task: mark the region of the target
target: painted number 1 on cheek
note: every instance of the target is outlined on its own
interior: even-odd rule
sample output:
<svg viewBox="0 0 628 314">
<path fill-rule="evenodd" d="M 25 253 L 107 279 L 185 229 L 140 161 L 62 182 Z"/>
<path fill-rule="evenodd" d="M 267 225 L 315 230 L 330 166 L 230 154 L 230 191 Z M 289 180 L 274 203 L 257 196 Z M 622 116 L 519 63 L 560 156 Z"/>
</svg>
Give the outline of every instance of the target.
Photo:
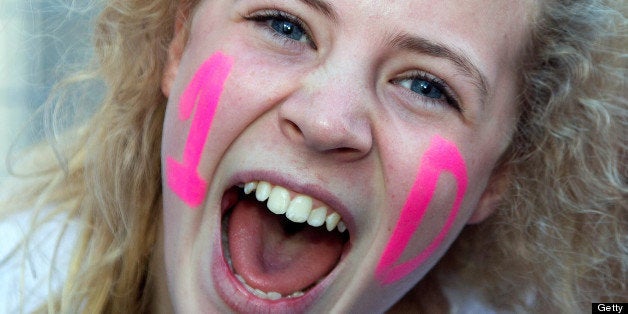
<svg viewBox="0 0 628 314">
<path fill-rule="evenodd" d="M 467 174 L 464 160 L 455 145 L 436 135 L 432 140 L 427 152 L 423 155 L 417 177 L 399 217 L 395 228 L 376 269 L 376 278 L 383 284 L 391 284 L 408 275 L 434 253 L 449 232 L 454 222 L 467 187 Z M 455 199 L 448 217 L 440 232 L 425 249 L 412 258 L 400 264 L 399 259 L 406 248 L 412 236 L 419 227 L 436 189 L 439 177 L 444 171 L 452 174 L 457 184 L 457 190 Z"/>
<path fill-rule="evenodd" d="M 197 207 L 203 202 L 208 183 L 199 175 L 198 170 L 202 152 L 206 142 L 225 81 L 231 69 L 232 59 L 219 52 L 213 55 L 202 64 L 181 96 L 179 107 L 179 119 L 183 121 L 188 120 L 194 111 L 181 162 L 169 156 L 166 165 L 167 182 L 175 194 L 179 196 L 189 207 Z"/>
</svg>

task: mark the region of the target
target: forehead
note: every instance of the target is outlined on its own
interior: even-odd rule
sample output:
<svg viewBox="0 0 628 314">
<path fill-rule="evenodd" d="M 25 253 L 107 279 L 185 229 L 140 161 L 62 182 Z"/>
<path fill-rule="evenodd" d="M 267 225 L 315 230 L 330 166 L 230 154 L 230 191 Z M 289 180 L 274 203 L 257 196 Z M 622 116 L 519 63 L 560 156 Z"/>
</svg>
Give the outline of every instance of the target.
<svg viewBox="0 0 628 314">
<path fill-rule="evenodd" d="M 292 0 L 299 2 L 314 2 L 328 5 L 330 10 L 338 12 L 339 20 L 353 23 L 366 22 L 370 25 L 369 30 L 373 35 L 390 36 L 390 32 L 406 32 L 436 42 L 442 43 L 461 51 L 480 67 L 488 71 L 503 67 L 516 60 L 523 46 L 524 35 L 529 28 L 534 5 L 532 0 L 444 0 L 440 1 L 426 0 L 394 0 L 390 1 L 366 0 L 351 1 L 347 0 L 334 1 L 320 0 Z"/>
<path fill-rule="evenodd" d="M 328 0 L 279 0 L 278 2 L 302 2 L 326 12 L 337 12 L 342 20 L 349 20 L 355 18 L 372 22 L 378 20 L 378 24 L 372 24 L 373 27 L 394 24 L 399 26 L 403 25 L 418 32 L 429 31 L 436 35 L 446 36 L 455 35 L 467 38 L 481 39 L 487 39 L 503 37 L 513 33 L 517 33 L 525 29 L 530 20 L 529 15 L 533 8 L 532 0 L 442 0 L 438 1 L 428 0 Z"/>
</svg>

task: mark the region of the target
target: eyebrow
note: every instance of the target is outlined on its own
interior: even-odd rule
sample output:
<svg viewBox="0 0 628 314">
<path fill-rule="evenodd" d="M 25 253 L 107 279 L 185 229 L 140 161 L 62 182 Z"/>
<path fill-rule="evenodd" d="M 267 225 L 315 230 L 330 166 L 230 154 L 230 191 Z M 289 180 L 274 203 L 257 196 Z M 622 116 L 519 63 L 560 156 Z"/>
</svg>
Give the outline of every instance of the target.
<svg viewBox="0 0 628 314">
<path fill-rule="evenodd" d="M 308 6 L 320 12 L 334 22 L 336 22 L 338 19 L 336 12 L 332 5 L 322 0 L 299 0 Z"/>
<path fill-rule="evenodd" d="M 489 86 L 486 77 L 472 61 L 463 54 L 454 52 L 456 50 L 443 44 L 433 42 L 424 38 L 408 34 L 399 34 L 394 37 L 392 41 L 393 47 L 404 50 L 414 51 L 422 54 L 426 54 L 433 57 L 444 58 L 455 64 L 459 71 L 465 76 L 469 78 L 479 91 L 482 105 L 484 106 L 488 97 Z M 332 4 L 328 3 L 323 0 L 298 0 L 306 5 L 318 11 L 329 18 L 334 22 L 337 22 L 338 16 Z"/>
<path fill-rule="evenodd" d="M 392 42 L 393 47 L 416 52 L 439 58 L 444 58 L 455 64 L 459 71 L 464 75 L 471 78 L 472 82 L 479 90 L 482 104 L 485 104 L 488 94 L 488 85 L 486 77 L 473 63 L 469 58 L 462 54 L 458 53 L 453 49 L 443 44 L 433 42 L 424 38 L 406 34 L 401 34 L 396 36 L 395 36 Z"/>
</svg>

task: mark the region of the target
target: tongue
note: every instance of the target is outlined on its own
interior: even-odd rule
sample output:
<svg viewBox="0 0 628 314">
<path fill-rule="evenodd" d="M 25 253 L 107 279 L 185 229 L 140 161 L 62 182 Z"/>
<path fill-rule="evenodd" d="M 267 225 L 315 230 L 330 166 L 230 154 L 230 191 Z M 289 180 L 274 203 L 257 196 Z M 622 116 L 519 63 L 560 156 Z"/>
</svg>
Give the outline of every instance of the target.
<svg viewBox="0 0 628 314">
<path fill-rule="evenodd" d="M 250 286 L 266 292 L 274 291 L 284 295 L 288 295 L 294 292 L 304 290 L 329 273 L 334 267 L 338 261 L 343 248 L 343 242 L 338 232 L 329 232 L 324 228 L 315 228 L 302 224 L 287 223 L 285 217 L 273 214 L 266 209 L 264 204 L 250 200 L 242 200 L 234 208 L 230 218 L 228 232 L 229 248 L 235 272 L 241 275 Z"/>
</svg>

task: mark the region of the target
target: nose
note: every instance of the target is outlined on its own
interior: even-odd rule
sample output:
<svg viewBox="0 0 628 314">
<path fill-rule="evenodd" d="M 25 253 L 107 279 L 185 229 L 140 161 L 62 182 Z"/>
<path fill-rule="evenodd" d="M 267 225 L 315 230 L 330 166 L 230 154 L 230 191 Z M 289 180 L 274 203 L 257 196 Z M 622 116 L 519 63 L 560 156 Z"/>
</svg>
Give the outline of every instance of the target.
<svg viewBox="0 0 628 314">
<path fill-rule="evenodd" d="M 337 71 L 331 72 L 322 70 L 308 76 L 304 80 L 301 88 L 283 102 L 279 108 L 280 126 L 282 133 L 291 141 L 302 145 L 315 152 L 328 154 L 346 161 L 361 159 L 369 153 L 373 144 L 371 125 L 368 115 L 369 92 L 360 81 L 346 71 Z"/>
</svg>

